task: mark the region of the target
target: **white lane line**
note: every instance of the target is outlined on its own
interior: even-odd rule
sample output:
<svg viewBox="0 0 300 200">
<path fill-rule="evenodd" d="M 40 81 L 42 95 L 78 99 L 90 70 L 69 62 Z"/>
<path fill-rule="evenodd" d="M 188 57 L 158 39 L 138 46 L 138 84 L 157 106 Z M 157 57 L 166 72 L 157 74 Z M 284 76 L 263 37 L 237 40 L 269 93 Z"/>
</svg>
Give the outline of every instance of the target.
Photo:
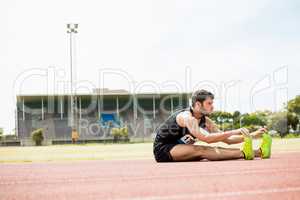
<svg viewBox="0 0 300 200">
<path fill-rule="evenodd" d="M 296 171 L 300 171 L 300 168 L 293 168 L 289 169 L 275 169 L 267 170 L 269 169 L 261 170 L 252 170 L 242 171 L 222 172 L 220 171 L 212 173 L 204 173 L 182 174 L 172 174 L 157 176 L 159 175 L 147 176 L 142 176 L 132 177 L 128 176 L 112 177 L 101 177 L 93 176 L 72 178 L 68 177 L 64 178 L 59 178 L 52 180 L 43 179 L 39 177 L 32 180 L 12 180 L 14 181 L 7 180 L 3 180 L 5 176 L 0 177 L 0 185 L 4 185 L 27 184 L 39 184 L 43 183 L 46 184 L 69 183 L 88 182 L 111 181 L 142 181 L 149 180 L 153 181 L 170 179 L 187 178 L 198 178 L 212 176 L 236 175 L 248 175 L 259 174 L 272 173 L 281 172 L 291 172 L 294 176 Z M 23 178 L 27 178 L 24 175 Z M 300 178 L 300 172 L 299 176 Z"/>
<path fill-rule="evenodd" d="M 257 195 L 264 194 L 277 193 L 296 192 L 300 192 L 300 187 L 291 187 L 287 188 L 277 188 L 261 190 L 238 191 L 227 192 L 211 193 L 212 192 L 204 194 L 202 193 L 186 194 L 182 194 L 165 196 L 154 196 L 142 197 L 144 196 L 138 197 L 128 198 L 124 198 L 112 199 L 115 200 L 167 200 L 190 199 L 211 198 L 217 198 L 232 197 L 236 197 L 248 195 Z"/>
</svg>

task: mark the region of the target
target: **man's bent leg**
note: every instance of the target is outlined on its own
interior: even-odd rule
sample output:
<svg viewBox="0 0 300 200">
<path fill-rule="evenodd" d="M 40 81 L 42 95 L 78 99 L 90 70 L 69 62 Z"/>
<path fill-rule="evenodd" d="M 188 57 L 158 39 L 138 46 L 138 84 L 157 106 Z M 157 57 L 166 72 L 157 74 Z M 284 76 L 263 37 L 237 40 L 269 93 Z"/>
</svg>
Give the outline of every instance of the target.
<svg viewBox="0 0 300 200">
<path fill-rule="evenodd" d="M 261 157 L 261 150 L 260 149 L 256 149 L 255 151 L 254 149 L 254 153 L 255 157 Z M 228 150 L 231 150 L 235 151 L 236 149 L 237 148 L 233 148 L 221 147 L 217 147 L 220 148 Z"/>
<path fill-rule="evenodd" d="M 175 146 L 171 149 L 170 153 L 174 161 L 198 161 L 202 159 L 206 159 L 214 161 L 221 160 L 227 160 L 244 158 L 244 156 L 241 150 L 239 149 L 232 149 L 234 148 L 229 149 L 229 150 L 225 148 L 215 147 L 196 145 L 180 144 Z"/>
</svg>

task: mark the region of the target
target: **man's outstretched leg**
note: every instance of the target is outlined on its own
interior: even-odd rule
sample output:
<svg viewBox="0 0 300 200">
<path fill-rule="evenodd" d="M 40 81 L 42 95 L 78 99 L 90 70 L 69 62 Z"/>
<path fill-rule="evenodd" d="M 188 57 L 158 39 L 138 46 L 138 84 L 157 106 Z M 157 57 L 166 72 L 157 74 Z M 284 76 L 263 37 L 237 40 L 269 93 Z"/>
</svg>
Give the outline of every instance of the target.
<svg viewBox="0 0 300 200">
<path fill-rule="evenodd" d="M 254 157 L 262 157 L 261 150 L 259 149 L 255 149 L 254 152 Z M 236 148 L 232 148 L 222 147 L 217 147 L 219 148 L 229 150 L 236 150 Z"/>
<path fill-rule="evenodd" d="M 197 145 L 181 144 L 180 144 L 175 146 L 171 149 L 170 153 L 174 161 L 198 161 L 202 159 L 206 159 L 214 161 L 219 160 L 224 160 L 237 159 L 244 158 L 244 156 L 243 152 L 239 149 L 230 149 L 215 147 Z"/>
<path fill-rule="evenodd" d="M 242 149 L 234 148 L 212 147 L 208 146 L 192 145 L 183 144 L 174 146 L 171 150 L 170 153 L 174 161 L 193 161 L 197 160 L 206 159 L 213 161 L 224 160 L 228 160 L 244 158 L 247 160 L 251 160 L 256 156 L 260 156 L 260 153 L 257 151 L 253 151 L 252 145 L 252 141 L 251 137 L 248 137 L 244 139 L 244 143 Z"/>
</svg>

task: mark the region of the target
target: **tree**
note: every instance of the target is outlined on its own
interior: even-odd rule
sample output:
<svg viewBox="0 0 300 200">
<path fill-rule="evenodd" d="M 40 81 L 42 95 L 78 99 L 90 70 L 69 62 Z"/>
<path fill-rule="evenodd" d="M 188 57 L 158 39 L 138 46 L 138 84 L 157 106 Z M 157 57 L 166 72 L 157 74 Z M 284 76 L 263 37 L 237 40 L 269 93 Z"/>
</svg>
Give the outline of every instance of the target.
<svg viewBox="0 0 300 200">
<path fill-rule="evenodd" d="M 269 128 L 278 131 L 281 137 L 282 137 L 288 134 L 290 129 L 291 128 L 295 130 L 296 129 L 298 124 L 299 124 L 299 119 L 296 114 L 289 112 L 283 111 L 285 112 L 281 112 L 275 113 L 271 116 L 271 118 L 270 122 L 268 126 Z"/>
<path fill-rule="evenodd" d="M 263 117 L 263 116 L 256 113 L 252 113 L 250 114 L 246 114 L 242 115 L 241 122 L 242 120 L 242 125 L 245 126 L 255 125 L 258 126 L 262 126 L 266 125 L 266 118 Z"/>
<path fill-rule="evenodd" d="M 231 113 L 222 111 L 214 111 L 210 116 L 211 119 L 216 122 L 216 123 L 220 129 L 224 131 L 224 130 L 228 130 L 233 129 L 233 115 Z"/>
<path fill-rule="evenodd" d="M 289 101 L 288 101 L 287 105 L 287 109 L 289 112 L 293 112 L 299 115 L 300 115 L 300 95 L 297 96 L 293 99 Z"/>
<path fill-rule="evenodd" d="M 232 122 L 233 116 L 231 113 L 227 112 L 220 111 L 216 111 L 214 112 L 210 115 L 210 117 L 211 119 L 218 123 L 231 122 Z"/>
<path fill-rule="evenodd" d="M 235 129 L 239 128 L 240 126 L 240 119 L 241 115 L 240 111 L 234 111 L 233 114 L 233 124 Z"/>
<path fill-rule="evenodd" d="M 240 111 L 234 111 L 232 116 L 233 116 L 234 119 L 238 119 L 239 118 L 241 114 Z"/>
<path fill-rule="evenodd" d="M 294 113 L 288 112 L 287 115 L 288 125 L 294 130 L 298 129 L 297 128 L 298 123 L 299 125 L 299 117 Z"/>
<path fill-rule="evenodd" d="M 0 128 L 0 140 L 2 140 L 3 134 L 3 128 Z"/>
</svg>

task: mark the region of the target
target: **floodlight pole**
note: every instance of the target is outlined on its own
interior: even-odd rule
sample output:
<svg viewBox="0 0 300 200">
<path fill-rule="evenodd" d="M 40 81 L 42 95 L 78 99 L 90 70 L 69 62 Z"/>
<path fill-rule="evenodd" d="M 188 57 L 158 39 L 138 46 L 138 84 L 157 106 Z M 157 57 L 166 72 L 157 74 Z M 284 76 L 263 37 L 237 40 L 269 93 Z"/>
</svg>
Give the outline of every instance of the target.
<svg viewBox="0 0 300 200">
<path fill-rule="evenodd" d="M 74 34 L 78 33 L 77 28 L 78 30 L 78 24 L 68 23 L 67 26 L 67 33 L 68 33 L 70 37 L 69 38 L 69 42 L 70 48 L 69 46 L 70 56 L 70 91 L 71 111 L 71 125 L 72 129 L 75 128 L 74 125 L 74 108 L 73 91 L 73 54 L 72 37 L 73 32 Z"/>
</svg>

